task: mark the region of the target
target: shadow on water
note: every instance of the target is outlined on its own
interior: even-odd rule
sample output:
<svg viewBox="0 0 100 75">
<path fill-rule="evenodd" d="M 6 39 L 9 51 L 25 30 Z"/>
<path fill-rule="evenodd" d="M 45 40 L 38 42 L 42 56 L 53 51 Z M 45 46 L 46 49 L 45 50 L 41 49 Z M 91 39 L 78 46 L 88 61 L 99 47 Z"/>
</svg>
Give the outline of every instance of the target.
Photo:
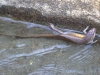
<svg viewBox="0 0 100 75">
<path fill-rule="evenodd" d="M 32 38 L 24 39 L 26 38 L 21 39 L 17 39 L 13 37 L 11 37 L 0 35 L 0 75 L 99 75 L 100 73 L 100 51 L 100 47 L 98 43 L 97 43 L 90 45 L 79 45 L 69 42 L 65 42 L 61 40 L 58 40 L 50 38 Z M 48 26 L 43 26 L 43 25 L 26 22 L 18 21 L 13 20 L 9 18 L 0 17 L 0 32 L 10 34 L 22 35 L 35 34 L 50 33 L 54 33 L 55 35 L 55 32 L 51 30 Z M 66 31 L 73 31 L 75 30 L 63 29 Z"/>
</svg>

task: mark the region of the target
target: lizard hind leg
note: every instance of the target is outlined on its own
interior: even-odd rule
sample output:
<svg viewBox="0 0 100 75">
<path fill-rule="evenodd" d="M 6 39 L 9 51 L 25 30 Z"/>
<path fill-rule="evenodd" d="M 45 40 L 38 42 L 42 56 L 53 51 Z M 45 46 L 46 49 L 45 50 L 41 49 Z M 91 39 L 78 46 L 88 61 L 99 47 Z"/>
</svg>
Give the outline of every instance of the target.
<svg viewBox="0 0 100 75">
<path fill-rule="evenodd" d="M 64 32 L 58 29 L 52 24 L 50 22 L 50 28 L 57 32 L 61 34 L 64 33 Z"/>
</svg>

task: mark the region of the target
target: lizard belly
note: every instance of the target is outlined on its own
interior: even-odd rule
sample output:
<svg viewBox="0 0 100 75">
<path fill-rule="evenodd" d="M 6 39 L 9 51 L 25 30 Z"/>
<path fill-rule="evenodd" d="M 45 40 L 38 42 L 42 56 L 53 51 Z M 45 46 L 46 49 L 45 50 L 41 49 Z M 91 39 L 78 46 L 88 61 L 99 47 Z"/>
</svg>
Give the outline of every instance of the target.
<svg viewBox="0 0 100 75">
<path fill-rule="evenodd" d="M 74 34 L 76 35 L 73 34 L 74 35 L 69 34 L 71 35 L 66 34 L 68 35 L 62 34 L 61 36 L 67 39 L 68 39 L 73 42 L 79 44 L 87 43 L 88 42 L 84 40 L 85 35 L 84 37 L 83 35 L 81 36 L 82 37 L 78 36 L 82 34 L 77 35 L 76 36 L 77 33 Z"/>
<path fill-rule="evenodd" d="M 67 35 L 73 36 L 79 38 L 84 38 L 85 36 L 86 35 L 75 33 L 70 33 Z"/>
</svg>

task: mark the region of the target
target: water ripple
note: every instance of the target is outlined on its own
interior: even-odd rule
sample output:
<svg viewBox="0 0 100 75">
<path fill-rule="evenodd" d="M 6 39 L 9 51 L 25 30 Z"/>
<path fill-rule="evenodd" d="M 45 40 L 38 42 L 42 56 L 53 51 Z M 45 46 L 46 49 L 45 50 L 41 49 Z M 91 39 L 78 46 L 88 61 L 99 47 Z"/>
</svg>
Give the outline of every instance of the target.
<svg viewBox="0 0 100 75">
<path fill-rule="evenodd" d="M 71 45 L 53 45 L 55 46 L 51 46 L 47 48 L 43 49 L 39 49 L 34 51 L 30 53 L 24 53 L 10 56 L 6 59 L 0 61 L 0 65 L 3 65 L 11 62 L 12 61 L 18 59 L 16 58 L 27 56 L 28 57 L 33 55 L 40 56 L 41 56 L 48 53 L 55 52 L 58 50 L 55 48 L 60 48 L 61 49 L 69 47 Z"/>
<path fill-rule="evenodd" d="M 75 74 L 75 73 L 79 74 L 83 74 L 83 71 L 80 70 L 70 69 L 62 67 L 61 66 L 57 67 L 56 66 L 56 65 L 52 63 L 50 64 L 43 66 L 45 67 L 40 68 L 36 71 L 30 73 L 27 75 L 57 75 L 58 73 L 65 74 Z"/>
<path fill-rule="evenodd" d="M 47 26 L 41 25 L 42 24 L 37 24 L 29 22 L 17 21 L 10 18 L 4 17 L 0 17 L 1 20 L 6 21 L 12 22 L 16 23 L 25 24 L 27 29 L 34 28 L 32 27 L 37 27 L 44 28 L 44 29 L 52 31 L 52 33 L 56 34 L 58 32 L 53 31 L 52 29 Z M 71 32 L 84 33 L 76 30 L 72 30 L 68 29 L 58 28 L 59 29 L 66 32 Z"/>
<path fill-rule="evenodd" d="M 44 28 L 44 29 L 52 31 L 53 33 L 57 33 L 55 32 L 50 28 L 48 26 L 40 25 L 42 24 L 37 24 L 29 22 L 17 21 L 10 18 L 2 17 L 0 17 L 1 20 L 6 21 L 17 23 L 24 24 L 27 26 L 25 27 L 29 29 L 30 28 L 37 27 Z"/>
<path fill-rule="evenodd" d="M 77 62 L 78 62 L 87 57 L 92 57 L 90 56 L 91 52 L 92 51 L 87 50 L 93 46 L 89 45 L 86 45 L 88 46 L 85 46 L 82 50 L 71 56 L 68 58 L 71 59 L 74 63 Z"/>
<path fill-rule="evenodd" d="M 6 50 L 7 49 L 2 49 L 1 51 L 0 49 L 0 54 Z"/>
<path fill-rule="evenodd" d="M 26 53 L 15 55 L 10 56 L 9 58 L 12 58 L 25 56 L 38 55 L 36 56 L 46 54 L 46 53 L 55 52 L 57 49 L 54 48 L 60 48 L 60 49 L 69 47 L 71 45 L 54 45 L 52 46 L 51 46 L 47 48 L 43 49 L 45 48 L 41 49 L 39 49 L 27 54 L 28 53 Z"/>
</svg>

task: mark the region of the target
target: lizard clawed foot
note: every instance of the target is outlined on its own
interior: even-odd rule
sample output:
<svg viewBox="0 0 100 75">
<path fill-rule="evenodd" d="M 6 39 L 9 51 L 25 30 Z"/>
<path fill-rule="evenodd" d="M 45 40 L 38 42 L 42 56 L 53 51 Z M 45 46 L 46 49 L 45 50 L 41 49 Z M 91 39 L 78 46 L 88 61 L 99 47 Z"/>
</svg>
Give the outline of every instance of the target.
<svg viewBox="0 0 100 75">
<path fill-rule="evenodd" d="M 87 42 L 87 46 L 89 43 L 90 45 L 95 43 L 99 40 L 94 40 L 96 41 L 92 41 L 88 43 Z"/>
<path fill-rule="evenodd" d="M 95 43 L 99 40 L 95 40 L 95 41 L 92 42 Z"/>
</svg>

